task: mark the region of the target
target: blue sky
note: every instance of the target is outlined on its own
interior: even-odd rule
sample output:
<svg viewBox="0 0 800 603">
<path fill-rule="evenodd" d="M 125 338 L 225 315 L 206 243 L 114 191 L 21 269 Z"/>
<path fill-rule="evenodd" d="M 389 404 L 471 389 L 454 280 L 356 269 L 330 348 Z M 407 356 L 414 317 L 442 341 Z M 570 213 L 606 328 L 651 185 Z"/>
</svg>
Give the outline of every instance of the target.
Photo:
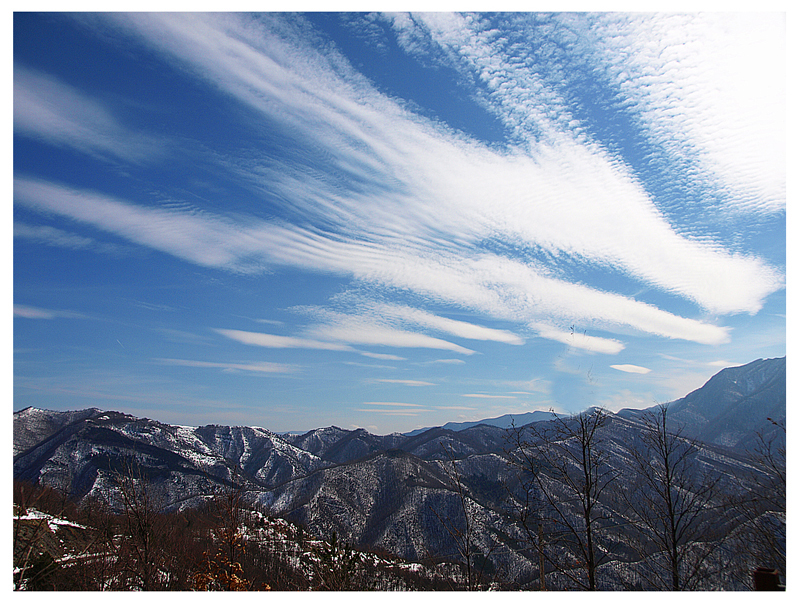
<svg viewBox="0 0 800 603">
<path fill-rule="evenodd" d="M 31 405 L 60 410 L 98 406 L 178 424 L 256 424 L 279 432 L 333 425 L 382 433 L 541 409 L 576 412 L 590 406 L 642 408 L 684 396 L 722 368 L 786 354 L 786 18 L 780 13 L 643 14 L 635 13 L 493 14 L 18 14 L 14 16 L 13 322 L 14 410 Z"/>
</svg>

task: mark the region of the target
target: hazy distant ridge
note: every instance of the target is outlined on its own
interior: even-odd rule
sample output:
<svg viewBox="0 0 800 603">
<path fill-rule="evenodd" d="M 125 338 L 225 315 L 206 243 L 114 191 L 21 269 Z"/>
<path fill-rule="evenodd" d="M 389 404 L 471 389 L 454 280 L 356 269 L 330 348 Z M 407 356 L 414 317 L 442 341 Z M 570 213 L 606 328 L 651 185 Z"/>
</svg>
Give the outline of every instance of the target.
<svg viewBox="0 0 800 603">
<path fill-rule="evenodd" d="M 454 431 L 461 431 L 479 425 L 487 425 L 507 429 L 513 425 L 520 426 L 526 425 L 534 422 L 554 419 L 554 414 L 549 411 L 534 411 L 520 414 L 506 414 L 498 417 L 466 422 L 449 422 L 440 427 Z M 410 436 L 414 436 L 427 431 L 431 427 L 425 427 L 405 433 L 404 435 Z M 558 416 L 565 416 L 559 413 Z"/>
</svg>

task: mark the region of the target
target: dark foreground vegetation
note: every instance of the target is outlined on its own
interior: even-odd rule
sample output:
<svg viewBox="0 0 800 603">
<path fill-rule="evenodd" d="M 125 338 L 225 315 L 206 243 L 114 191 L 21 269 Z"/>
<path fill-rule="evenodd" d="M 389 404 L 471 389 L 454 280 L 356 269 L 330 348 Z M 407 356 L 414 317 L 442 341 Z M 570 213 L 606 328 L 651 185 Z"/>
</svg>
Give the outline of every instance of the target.
<svg viewBox="0 0 800 603">
<path fill-rule="evenodd" d="M 243 502 L 241 492 L 233 489 L 209 498 L 200 508 L 171 512 L 162 512 L 143 481 L 122 476 L 119 490 L 124 510 L 118 514 L 96 499 L 75 503 L 53 488 L 17 482 L 14 487 L 14 585 L 19 590 L 222 591 L 309 590 L 438 590 L 459 588 L 457 563 L 408 563 L 386 554 L 355 550 L 332 534 L 326 541 L 314 539 L 299 525 L 269 517 Z"/>
</svg>

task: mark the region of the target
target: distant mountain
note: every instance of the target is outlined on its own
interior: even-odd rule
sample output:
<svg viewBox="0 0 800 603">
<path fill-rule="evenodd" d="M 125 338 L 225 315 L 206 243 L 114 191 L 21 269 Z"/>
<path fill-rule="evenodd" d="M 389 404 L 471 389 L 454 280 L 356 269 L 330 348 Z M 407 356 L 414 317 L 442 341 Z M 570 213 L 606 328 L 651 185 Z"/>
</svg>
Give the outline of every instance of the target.
<svg viewBox="0 0 800 603">
<path fill-rule="evenodd" d="M 385 550 L 410 560 L 425 560 L 430 554 L 458 556 L 456 548 L 437 515 L 464 529 L 463 521 L 460 515 L 460 498 L 454 490 L 454 484 L 441 464 L 424 460 L 397 449 L 370 455 L 353 463 L 338 465 L 293 481 L 271 491 L 259 495 L 258 502 L 272 513 L 306 525 L 311 525 L 322 534 L 334 532 L 346 535 L 353 544 L 364 548 Z M 475 505 L 476 522 L 498 528 L 504 519 L 488 505 Z M 505 466 L 505 460 L 496 457 L 480 461 L 485 471 Z M 483 543 L 487 548 L 492 543 L 488 529 Z M 513 552 L 504 546 L 504 554 L 509 555 Z"/>
<path fill-rule="evenodd" d="M 284 435 L 285 440 L 295 446 L 315 455 L 324 461 L 330 463 L 345 463 L 378 451 L 396 447 L 405 438 L 397 433 L 384 436 L 374 435 L 363 429 L 358 429 L 350 431 L 335 427 L 328 428 L 316 429 L 301 435 Z"/>
<path fill-rule="evenodd" d="M 774 430 L 774 426 L 767 418 L 777 420 L 785 417 L 786 379 L 786 357 L 772 359 L 760 359 L 743 366 L 726 368 L 715 375 L 702 387 L 682 398 L 668 404 L 670 419 L 674 429 L 681 428 L 685 434 L 706 442 L 736 447 L 752 445 L 754 433 L 760 431 L 767 433 Z M 534 411 L 520 414 L 506 414 L 498 417 L 466 422 L 449 422 L 439 428 L 456 432 L 480 425 L 485 425 L 508 429 L 513 425 L 520 427 L 534 422 L 551 420 L 555 417 L 567 415 L 545 411 Z M 640 410 L 626 409 L 619 412 L 620 416 L 635 416 L 653 409 Z M 417 436 L 433 428 L 428 427 L 415 430 L 402 434 L 408 436 Z"/>
<path fill-rule="evenodd" d="M 453 431 L 461 431 L 477 425 L 488 425 L 506 429 L 510 428 L 512 425 L 523 426 L 535 422 L 554 419 L 554 413 L 547 411 L 534 411 L 532 412 L 517 414 L 506 414 L 499 417 L 467 422 L 449 422 L 440 427 Z M 409 436 L 414 436 L 425 432 L 431 428 L 422 428 L 403 434 Z M 555 416 L 565 416 L 560 413 Z"/>
<path fill-rule="evenodd" d="M 670 404 L 668 415 L 676 427 L 680 426 L 687 435 L 691 435 L 703 441 L 738 448 L 750 448 L 754 442 L 756 433 L 776 431 L 769 419 L 777 420 L 786 419 L 786 357 L 777 359 L 758 360 L 743 366 L 724 369 L 713 377 L 701 388 Z"/>
<path fill-rule="evenodd" d="M 307 473 L 326 464 L 318 457 L 294 446 L 264 428 L 209 426 L 196 428 L 170 425 L 117 412 L 92 409 L 85 412 L 64 413 L 28 408 L 14 414 L 15 434 L 20 434 L 21 440 L 15 443 L 14 474 L 16 479 L 43 483 L 66 490 L 76 497 L 114 492 L 116 475 L 134 466 L 141 468 L 167 506 L 172 507 L 198 500 L 222 487 L 229 487 L 235 480 L 244 479 L 251 488 L 268 488 Z M 54 431 L 53 425 L 62 425 Z"/>
<path fill-rule="evenodd" d="M 67 425 L 81 419 L 102 414 L 101 410 L 94 408 L 75 411 L 68 411 L 62 412 L 45 410 L 29 407 L 14 414 L 13 439 L 14 455 L 30 448 L 39 442 L 51 436 Z"/>
<path fill-rule="evenodd" d="M 706 382 L 703 386 L 684 397 L 668 404 L 668 418 L 673 430 L 680 430 L 685 435 L 705 442 L 742 450 L 753 448 L 758 433 L 780 435 L 781 431 L 770 421 L 786 420 L 786 357 L 773 359 L 760 359 L 742 366 L 723 369 Z M 633 417 L 650 410 L 620 410 L 620 416 Z"/>
<path fill-rule="evenodd" d="M 532 552 L 515 544 L 519 534 L 505 499 L 515 487 L 505 453 L 510 444 L 507 426 L 552 420 L 550 413 L 529 413 L 379 437 L 362 429 L 320 428 L 301 434 L 276 434 L 264 428 L 211 425 L 200 427 L 175 426 L 97 408 L 66 412 L 29 408 L 14 413 L 14 478 L 63 488 L 77 498 L 99 495 L 114 505 L 118 477 L 133 469 L 139 477 L 146 478 L 166 510 L 195 505 L 214 494 L 238 486 L 266 512 L 305 523 L 314 534 L 325 538 L 333 531 L 360 547 L 380 549 L 414 560 L 435 556 L 458 557 L 458 551 L 451 533 L 464 529 L 464 508 L 470 509 L 478 554 L 498 560 L 508 578 L 520 583 L 535 579 Z M 676 429 L 700 441 L 695 457 L 699 466 L 716 468 L 723 476 L 742 476 L 753 469 L 746 454 L 760 430 L 766 430 L 785 417 L 785 358 L 758 361 L 719 372 L 702 387 L 668 406 L 668 419 Z M 601 434 L 609 449 L 609 467 L 618 472 L 617 487 L 636 488 L 627 473 L 632 451 L 641 444 L 642 415 L 650 410 L 629 410 L 606 414 Z M 462 485 L 467 505 L 463 506 L 454 478 Z"/>
</svg>

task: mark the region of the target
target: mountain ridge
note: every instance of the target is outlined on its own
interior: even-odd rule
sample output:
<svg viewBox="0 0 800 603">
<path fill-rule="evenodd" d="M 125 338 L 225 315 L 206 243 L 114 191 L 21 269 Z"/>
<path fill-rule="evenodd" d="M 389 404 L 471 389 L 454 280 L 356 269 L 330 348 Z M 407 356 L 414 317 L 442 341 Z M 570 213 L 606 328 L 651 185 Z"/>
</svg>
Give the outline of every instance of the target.
<svg viewBox="0 0 800 603">
<path fill-rule="evenodd" d="M 766 408 L 775 412 L 758 413 L 763 427 L 769 427 L 763 420 L 770 414 L 785 416 L 778 407 L 781 393 L 785 401 L 785 386 L 786 356 L 772 359 L 758 359 L 747 364 L 724 368 L 710 378 L 704 385 L 681 398 L 665 404 L 670 410 L 673 427 L 682 427 L 699 418 L 702 423 L 714 425 L 722 412 L 732 410 L 730 400 L 726 407 L 717 409 L 709 419 L 707 401 L 702 405 L 706 412 L 698 412 L 697 398 L 705 393 L 707 399 L 719 398 L 723 390 L 738 387 L 738 381 L 751 379 L 763 367 L 770 367 L 759 383 L 760 387 L 777 387 L 775 401 Z M 336 426 L 320 427 L 303 432 L 295 431 L 276 433 L 262 426 L 232 426 L 212 424 L 196 427 L 211 428 L 218 427 L 227 428 L 263 430 L 292 443 L 301 443 L 299 447 L 314 454 L 315 446 L 305 442 L 317 439 L 316 450 L 324 447 L 322 440 L 332 438 L 338 441 L 342 436 L 361 441 L 362 447 L 369 449 L 394 439 L 419 436 L 433 429 L 442 429 L 454 432 L 462 431 L 481 425 L 493 426 L 507 429 L 514 425 L 518 427 L 567 415 L 563 413 L 539 410 L 523 413 L 509 413 L 496 417 L 464 422 L 449 422 L 443 425 L 418 428 L 409 432 L 375 435 L 362 428 L 348 430 Z M 47 423 L 33 428 L 41 433 L 52 433 L 75 419 L 112 413 L 125 415 L 116 411 L 104 411 L 95 407 L 77 410 L 55 411 L 30 406 L 14 412 L 14 455 L 21 450 L 33 434 L 24 432 L 31 429 L 28 424 L 16 421 L 18 415 L 38 412 L 47 418 Z M 644 409 L 624 408 L 617 412 L 621 416 L 633 416 L 648 412 L 662 405 L 658 404 Z M 738 401 L 755 393 L 741 391 L 735 396 Z M 707 430 L 698 432 L 694 437 L 709 438 Z"/>
<path fill-rule="evenodd" d="M 505 428 L 481 422 L 456 430 L 436 426 L 416 435 L 392 434 L 380 437 L 362 429 L 320 428 L 301 434 L 276 434 L 265 428 L 209 425 L 199 427 L 177 426 L 97 408 L 63 412 L 28 408 L 14 413 L 15 433 L 14 478 L 65 489 L 75 497 L 101 496 L 113 506 L 119 477 L 134 468 L 139 479 L 146 479 L 166 510 L 186 509 L 230 488 L 242 488 L 252 502 L 270 514 L 305 524 L 321 538 L 333 531 L 357 546 L 386 551 L 416 561 L 433 554 L 458 559 L 459 552 L 448 530 L 463 530 L 465 508 L 477 527 L 476 545 L 481 554 L 502 558 L 510 579 L 522 583 L 536 578 L 531 572 L 536 561 L 517 550 L 503 534 L 521 538 L 503 501 L 515 487 L 507 453 L 512 432 Z M 670 425 L 697 440 L 695 463 L 729 477 L 751 472 L 747 443 L 756 440 L 757 430 L 774 425 L 768 420 L 785 418 L 785 362 L 784 358 L 756 362 L 717 373 L 700 388 L 666 406 Z M 609 443 L 609 464 L 622 475 L 633 451 L 641 442 L 642 419 L 655 408 L 614 413 L 603 411 L 602 438 Z"/>
<path fill-rule="evenodd" d="M 549 420 L 554 417 L 554 413 L 550 411 L 539 411 L 541 410 L 523 413 L 508 413 L 498 417 L 482 419 L 474 421 L 458 422 L 449 422 L 443 425 L 419 428 L 408 432 L 404 432 L 403 435 L 413 436 L 418 435 L 434 427 L 439 427 L 453 431 L 459 431 L 479 425 L 489 425 L 504 428 L 509 428 L 513 425 L 520 426 L 543 420 Z M 556 416 L 567 416 L 561 413 L 555 413 Z"/>
</svg>

